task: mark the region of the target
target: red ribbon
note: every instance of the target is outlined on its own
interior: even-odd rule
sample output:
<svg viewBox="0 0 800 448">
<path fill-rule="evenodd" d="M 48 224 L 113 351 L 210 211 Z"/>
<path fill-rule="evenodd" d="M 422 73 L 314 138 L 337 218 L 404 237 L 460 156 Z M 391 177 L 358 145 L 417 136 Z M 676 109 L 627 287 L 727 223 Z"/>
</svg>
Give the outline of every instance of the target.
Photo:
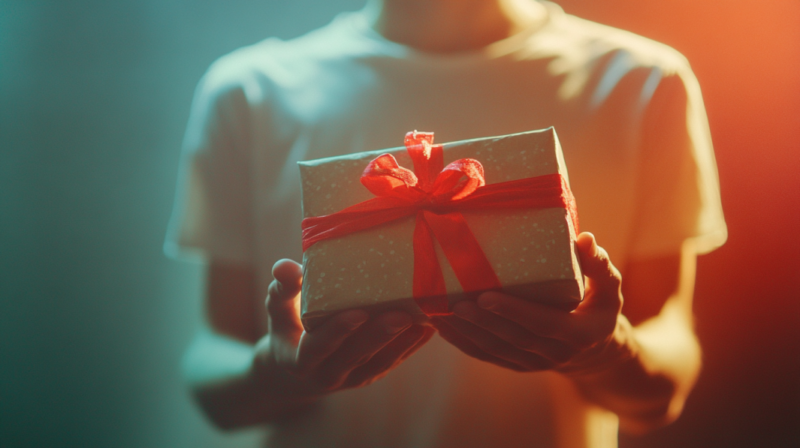
<svg viewBox="0 0 800 448">
<path fill-rule="evenodd" d="M 443 274 L 435 251 L 434 238 L 438 241 L 465 293 L 500 289 L 501 285 L 486 256 L 462 215 L 462 211 L 517 208 L 564 208 L 568 211 L 576 233 L 578 229 L 577 213 L 574 198 L 563 176 L 555 174 L 485 185 L 483 166 L 476 159 L 459 159 L 443 168 L 443 153 L 441 145 L 433 145 L 433 133 L 415 132 L 406 134 L 405 145 L 414 165 L 414 172 L 399 166 L 392 154 L 383 154 L 369 163 L 361 177 L 362 184 L 377 197 L 346 208 L 334 214 L 305 218 L 302 222 L 303 238 L 303 252 L 319 241 L 340 237 L 416 214 L 416 223 L 413 238 L 414 257 L 413 296 L 424 313 L 430 315 L 450 315 Z"/>
</svg>

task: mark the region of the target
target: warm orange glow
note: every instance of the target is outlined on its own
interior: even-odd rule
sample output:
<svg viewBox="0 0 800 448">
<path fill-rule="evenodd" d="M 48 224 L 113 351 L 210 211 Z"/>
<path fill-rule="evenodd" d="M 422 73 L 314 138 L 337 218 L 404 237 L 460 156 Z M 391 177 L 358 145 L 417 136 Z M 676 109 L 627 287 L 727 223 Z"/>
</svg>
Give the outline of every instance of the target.
<svg viewBox="0 0 800 448">
<path fill-rule="evenodd" d="M 623 440 L 622 446 L 687 446 L 725 446 L 763 442 L 763 446 L 789 446 L 787 425 L 795 425 L 800 411 L 797 392 L 798 358 L 800 351 L 798 274 L 800 267 L 800 238 L 797 233 L 800 222 L 800 25 L 800 2 L 785 0 L 766 2 L 677 0 L 668 2 L 646 2 L 627 0 L 596 2 L 565 0 L 559 2 L 567 12 L 632 31 L 673 46 L 689 58 L 703 90 L 717 156 L 724 206 L 729 228 L 729 241 L 720 250 L 700 258 L 695 303 L 698 331 L 704 348 L 704 372 L 682 418 L 676 425 L 648 440 Z M 733 435 L 729 444 L 718 438 L 721 432 Z"/>
</svg>

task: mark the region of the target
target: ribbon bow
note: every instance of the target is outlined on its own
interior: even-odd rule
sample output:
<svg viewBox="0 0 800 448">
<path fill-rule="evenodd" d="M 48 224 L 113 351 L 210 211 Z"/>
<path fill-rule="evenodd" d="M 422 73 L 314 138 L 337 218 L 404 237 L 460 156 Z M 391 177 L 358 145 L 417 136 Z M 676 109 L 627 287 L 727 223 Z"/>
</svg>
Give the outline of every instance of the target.
<svg viewBox="0 0 800 448">
<path fill-rule="evenodd" d="M 424 313 L 430 315 L 450 315 L 444 279 L 435 250 L 434 237 L 438 242 L 466 294 L 501 288 L 500 283 L 486 256 L 460 211 L 508 208 L 567 208 L 577 233 L 577 215 L 574 198 L 560 173 L 486 185 L 482 164 L 474 159 L 459 159 L 444 167 L 442 145 L 433 145 L 433 134 L 414 131 L 405 136 L 405 145 L 414 165 L 414 172 L 400 166 L 391 154 L 383 154 L 370 162 L 361 176 L 361 183 L 377 197 L 352 206 L 330 215 L 305 218 L 302 223 L 304 251 L 319 241 L 340 237 L 416 214 L 413 242 L 414 256 L 413 297 Z"/>
</svg>

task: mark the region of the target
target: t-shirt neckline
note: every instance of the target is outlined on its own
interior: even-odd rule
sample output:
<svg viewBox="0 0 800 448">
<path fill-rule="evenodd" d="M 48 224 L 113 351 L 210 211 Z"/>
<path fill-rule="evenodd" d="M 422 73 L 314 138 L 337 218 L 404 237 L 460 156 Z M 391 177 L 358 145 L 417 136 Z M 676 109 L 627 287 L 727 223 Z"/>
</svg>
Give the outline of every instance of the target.
<svg viewBox="0 0 800 448">
<path fill-rule="evenodd" d="M 431 64 L 453 64 L 474 63 L 496 59 L 513 53 L 524 47 L 529 38 L 546 27 L 551 23 L 553 16 L 559 12 L 560 7 L 549 2 L 540 2 L 545 6 L 546 12 L 544 19 L 512 35 L 477 49 L 450 53 L 437 53 L 427 52 L 388 39 L 376 31 L 369 25 L 367 16 L 363 10 L 345 13 L 337 17 L 336 21 L 341 21 L 360 37 L 373 43 L 378 52 L 391 57 Z"/>
</svg>

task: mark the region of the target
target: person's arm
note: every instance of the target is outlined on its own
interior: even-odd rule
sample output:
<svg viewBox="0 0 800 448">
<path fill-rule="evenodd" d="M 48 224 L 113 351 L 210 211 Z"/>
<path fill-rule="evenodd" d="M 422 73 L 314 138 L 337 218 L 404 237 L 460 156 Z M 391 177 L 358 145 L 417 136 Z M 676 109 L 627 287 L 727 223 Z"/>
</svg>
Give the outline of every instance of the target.
<svg viewBox="0 0 800 448">
<path fill-rule="evenodd" d="M 627 337 L 634 357 L 624 363 L 610 363 L 607 369 L 594 373 L 582 374 L 577 372 L 571 376 L 585 395 L 594 402 L 614 411 L 620 416 L 621 428 L 627 432 L 640 433 L 669 423 L 678 418 L 699 373 L 701 365 L 701 349 L 695 333 L 692 305 L 696 265 L 696 253 L 692 244 L 688 241 L 679 253 L 658 258 L 631 261 L 625 269 L 622 291 L 625 299 L 622 314 L 633 326 Z"/>
<path fill-rule="evenodd" d="M 259 330 L 259 308 L 264 303 L 257 297 L 254 274 L 249 268 L 215 262 L 209 266 L 206 305 L 209 330 L 197 336 L 185 355 L 184 374 L 197 401 L 210 419 L 220 428 L 230 429 L 271 422 L 302 411 L 322 396 L 339 390 L 367 385 L 383 376 L 424 344 L 435 332 L 432 328 L 412 324 L 411 316 L 401 312 L 388 312 L 372 317 L 357 309 L 337 314 L 310 333 L 303 330 L 299 315 L 299 295 L 302 278 L 300 265 L 288 260 L 281 260 L 273 269 L 274 280 L 270 286 L 267 301 L 267 311 L 270 331 L 266 334 Z"/>
<path fill-rule="evenodd" d="M 571 313 L 496 292 L 482 294 L 476 302 L 464 301 L 454 307 L 455 315 L 433 320 L 441 335 L 469 355 L 516 371 L 537 371 L 554 369 L 570 377 L 588 399 L 618 414 L 623 430 L 641 432 L 672 422 L 679 414 L 700 369 L 700 349 L 693 328 L 691 306 L 694 276 L 694 252 L 687 243 L 682 253 L 651 260 L 630 263 L 626 270 L 626 283 L 591 234 L 580 234 L 578 241 L 581 263 L 587 284 L 585 300 Z M 623 308 L 623 290 L 627 298 Z"/>
</svg>

